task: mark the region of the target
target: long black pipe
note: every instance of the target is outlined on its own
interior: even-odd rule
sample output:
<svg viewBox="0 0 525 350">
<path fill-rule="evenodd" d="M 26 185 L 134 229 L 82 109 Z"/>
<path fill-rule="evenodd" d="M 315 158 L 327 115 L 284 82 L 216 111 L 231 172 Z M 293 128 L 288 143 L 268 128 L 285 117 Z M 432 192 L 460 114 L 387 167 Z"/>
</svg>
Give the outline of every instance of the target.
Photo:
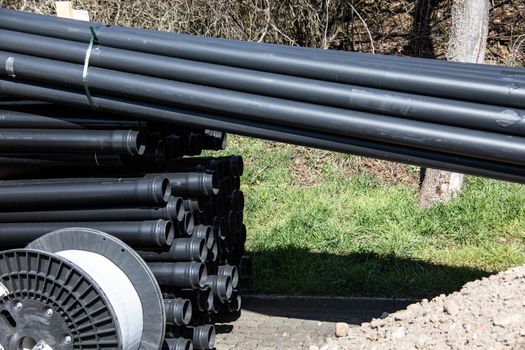
<svg viewBox="0 0 525 350">
<path fill-rule="evenodd" d="M 148 265 L 160 285 L 163 286 L 185 288 L 197 288 L 204 287 L 207 276 L 206 268 L 203 263 L 193 262 L 178 262 L 174 263 L 152 262 L 147 264 Z"/>
<path fill-rule="evenodd" d="M 218 275 L 222 275 L 229 276 L 231 279 L 232 286 L 235 290 L 238 286 L 239 282 L 239 274 L 238 269 L 236 266 L 226 265 L 220 265 L 218 268 Z"/>
<path fill-rule="evenodd" d="M 195 289 L 177 289 L 175 293 L 178 296 L 185 298 L 190 299 L 195 310 L 200 312 L 208 310 L 209 306 L 213 303 L 213 299 L 214 299 L 212 290 L 210 286 L 206 286 L 201 288 Z"/>
<path fill-rule="evenodd" d="M 230 276 L 223 274 L 219 275 L 208 275 L 205 283 L 211 287 L 214 295 L 220 302 L 224 302 L 231 298 L 233 292 L 232 279 Z"/>
<path fill-rule="evenodd" d="M 423 58 L 404 56 L 372 54 L 361 52 L 355 52 L 343 50 L 323 49 L 282 44 L 263 43 L 220 38 L 209 37 L 186 34 L 130 28 L 129 30 L 145 31 L 153 35 L 162 36 L 172 39 L 178 36 L 194 41 L 211 45 L 225 45 L 235 48 L 243 47 L 249 49 L 255 49 L 270 53 L 273 51 L 279 51 L 294 55 L 301 55 L 306 54 L 311 57 L 328 60 L 337 60 L 350 64 L 356 61 L 361 62 L 370 60 L 383 63 L 386 65 L 394 64 L 412 67 L 417 66 L 423 69 L 446 71 L 457 74 L 462 74 L 470 77 L 472 73 L 481 74 L 485 76 L 492 76 L 496 78 L 515 79 L 519 81 L 525 78 L 525 73 L 521 67 L 517 67 L 488 64 L 479 64 Z"/>
<path fill-rule="evenodd" d="M 215 348 L 216 338 L 216 331 L 214 325 L 205 325 L 201 326 L 191 327 L 186 327 L 184 337 L 192 340 L 195 349 L 201 349 L 206 350 Z"/>
<path fill-rule="evenodd" d="M 193 261 L 204 262 L 206 261 L 208 252 L 205 239 L 201 238 L 195 238 L 176 238 L 171 245 L 169 251 L 165 252 L 151 251 L 140 251 L 140 255 L 144 258 L 145 261 L 154 262 L 174 262 Z"/>
<path fill-rule="evenodd" d="M 124 165 L 120 154 L 95 153 L 0 153 L 0 165 L 4 166 L 5 165 L 10 166 L 14 165 L 42 167 L 50 167 L 48 166 L 61 167 L 119 167 Z"/>
<path fill-rule="evenodd" d="M 198 225 L 194 227 L 193 235 L 194 237 L 201 238 L 205 240 L 207 248 L 210 249 L 212 248 L 215 241 L 215 238 L 212 231 L 212 227 L 207 225 Z"/>
<path fill-rule="evenodd" d="M 230 116 L 193 111 L 159 105 L 143 103 L 122 99 L 118 99 L 100 95 L 93 97 L 93 105 L 97 110 L 137 116 L 149 120 L 201 127 L 208 127 L 218 130 L 254 137 L 335 151 L 363 156 L 452 171 L 516 182 L 525 183 L 524 168 L 498 162 L 489 162 L 467 157 L 448 154 L 389 144 L 385 144 L 372 141 L 323 133 L 277 125 L 237 119 Z M 89 108 L 90 106 L 84 94 L 76 91 L 18 82 L 0 78 L 0 92 L 12 95 L 64 104 L 79 107 Z"/>
<path fill-rule="evenodd" d="M 0 245 L 3 249 L 23 247 L 32 241 L 45 234 L 60 229 L 70 227 L 82 227 L 91 228 L 105 232 L 118 238 L 130 245 L 136 247 L 167 247 L 174 241 L 174 234 L 172 225 L 170 221 L 162 220 L 155 220 L 151 221 L 105 222 L 51 222 L 29 223 L 22 222 L 14 223 L 0 223 Z"/>
<path fill-rule="evenodd" d="M 204 135 L 204 149 L 213 150 L 222 150 L 226 149 L 227 145 L 227 134 L 219 131 L 209 130 L 205 130 Z"/>
<path fill-rule="evenodd" d="M 449 98 L 512 106 L 521 108 L 525 107 L 525 88 L 515 84 L 509 84 L 504 80 L 498 83 L 488 79 L 479 78 L 475 76 L 470 79 L 450 73 L 429 73 L 416 68 L 393 66 L 387 71 L 383 64 L 371 62 L 348 64 L 323 60 L 307 55 L 293 55 L 281 52 L 273 52 L 271 56 L 264 54 L 264 50 L 244 50 L 226 45 L 212 45 L 199 43 L 180 36 L 175 40 L 169 40 L 149 32 L 112 26 L 102 26 L 97 29 L 98 42 L 102 45 L 183 58 L 193 60 L 311 78 L 329 81 L 340 82 L 417 93 L 425 92 L 425 94 Z M 90 22 L 56 20 L 55 18 L 0 9 L 0 27 L 14 30 L 88 43 L 91 38 Z"/>
<path fill-rule="evenodd" d="M 6 223 L 9 222 L 46 222 L 69 221 L 128 221 L 151 220 L 163 219 L 173 221 L 177 221 L 185 215 L 182 206 L 182 199 L 179 197 L 171 197 L 165 207 L 137 208 L 107 208 L 85 209 L 52 210 L 30 211 L 6 212 L 0 212 L 0 222 Z"/>
<path fill-rule="evenodd" d="M 145 146 L 143 138 L 139 132 L 130 130 L 74 130 L 52 129 L 0 129 L 0 148 L 12 152 L 33 152 L 37 151 L 42 152 L 92 152 L 97 151 L 121 153 L 126 153 L 132 155 L 145 153 Z"/>
<path fill-rule="evenodd" d="M 285 52 L 296 54 L 301 51 L 306 52 L 309 56 L 327 58 L 341 57 L 347 59 L 369 60 L 369 59 L 389 62 L 393 60 L 398 64 L 405 62 L 411 64 L 419 64 L 425 66 L 431 65 L 441 69 L 454 67 L 454 71 L 480 72 L 479 71 L 486 73 L 487 69 L 492 74 L 504 75 L 508 74 L 513 76 L 517 74 L 524 74 L 520 68 L 516 67 L 498 66 L 486 64 L 483 65 L 457 62 L 451 62 L 440 60 L 409 57 L 387 56 L 337 50 L 322 50 L 315 48 L 276 44 L 242 41 L 230 39 L 216 38 L 201 36 L 135 28 L 123 28 L 127 31 L 136 35 L 146 34 L 156 36 L 165 40 L 187 40 L 210 45 L 226 45 L 237 48 L 241 47 L 251 49 L 264 50 L 263 52 L 278 50 Z M 22 13 L 18 12 L 17 15 L 24 16 L 33 21 L 38 20 L 47 19 L 56 23 L 59 22 L 65 26 L 75 26 L 79 30 L 86 30 L 85 22 L 80 23 L 66 19 L 44 17 L 27 13 Z M 92 22 L 88 24 L 94 27 L 105 26 L 104 24 Z M 116 25 L 111 28 L 121 28 Z M 9 24 L 13 25 L 13 21 Z"/>
<path fill-rule="evenodd" d="M 96 118 L 93 112 L 82 110 L 70 110 L 66 107 L 58 107 L 54 105 L 48 105 L 46 106 L 39 106 L 36 108 L 33 106 L 16 106 L 9 109 L 0 109 L 0 128 L 7 128 L 34 129 L 118 129 L 122 130 L 127 129 L 139 130 L 147 128 L 147 123 L 140 121 L 117 119 L 104 115 L 104 119 Z"/>
<path fill-rule="evenodd" d="M 144 179 L 100 180 L 92 179 L 64 180 L 58 179 L 27 181 L 0 181 L 0 207 L 4 210 L 16 210 L 20 208 L 64 208 L 112 205 L 129 207 L 131 205 L 158 205 L 166 203 L 170 195 L 169 181 L 161 176 Z"/>
<path fill-rule="evenodd" d="M 217 171 L 220 177 L 228 176 L 228 175 L 237 177 L 242 176 L 244 169 L 244 164 L 242 156 L 228 156 L 226 157 L 201 157 L 183 158 L 170 165 L 170 169 L 175 170 L 179 169 L 182 171 Z"/>
<path fill-rule="evenodd" d="M 170 182 L 172 194 L 180 195 L 204 195 L 209 196 L 218 194 L 220 182 L 217 173 L 196 173 L 156 173 L 146 174 L 146 178 L 162 176 L 167 178 Z"/>
<path fill-rule="evenodd" d="M 121 94 L 129 97 L 171 104 L 179 104 L 187 107 L 209 110 L 221 113 L 231 113 L 239 118 L 279 124 L 350 136 L 456 154 L 517 164 L 525 164 L 525 139 L 517 137 L 397 118 L 285 100 L 182 83 L 155 78 L 151 78 L 97 68 L 90 68 L 89 75 L 91 88 L 106 92 Z M 14 67 L 17 77 L 75 86 L 82 89 L 82 66 L 15 54 Z M 0 56 L 0 61 L 5 61 L 14 54 L 3 52 Z M 8 75 L 5 67 L 0 71 Z M 56 71 L 61 73 L 58 77 Z"/>
<path fill-rule="evenodd" d="M 190 339 L 178 338 L 165 338 L 162 345 L 161 350 L 194 350 L 193 345 L 191 340 Z"/>
<path fill-rule="evenodd" d="M 180 326 L 187 325 L 191 322 L 192 316 L 192 308 L 191 301 L 187 299 L 177 298 L 171 299 L 164 299 L 164 307 L 166 315 L 166 322 L 172 324 Z"/>
<path fill-rule="evenodd" d="M 209 86 L 292 100 L 407 118 L 437 123 L 519 135 L 525 135 L 525 110 L 425 96 L 321 81 L 204 63 L 99 46 L 92 53 L 90 62 L 92 66 Z M 59 60 L 83 64 L 85 57 L 85 44 L 75 42 L 37 36 L 23 33 L 0 30 L 0 49 Z"/>
</svg>

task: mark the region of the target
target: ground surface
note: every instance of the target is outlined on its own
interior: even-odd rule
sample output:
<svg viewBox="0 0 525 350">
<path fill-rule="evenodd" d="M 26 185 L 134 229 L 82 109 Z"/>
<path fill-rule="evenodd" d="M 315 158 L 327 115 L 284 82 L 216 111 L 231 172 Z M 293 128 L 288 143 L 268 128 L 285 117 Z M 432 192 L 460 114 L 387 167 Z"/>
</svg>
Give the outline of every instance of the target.
<svg viewBox="0 0 525 350">
<path fill-rule="evenodd" d="M 423 211 L 415 206 L 419 169 L 415 167 L 239 137 L 231 136 L 226 154 L 242 154 L 246 164 L 242 184 L 246 200 L 245 219 L 249 229 L 247 247 L 254 260 L 254 278 L 252 288 L 254 292 L 397 297 L 428 298 L 458 290 L 467 282 L 525 263 L 525 188 L 521 185 L 470 177 L 461 196 L 450 204 Z"/>
<path fill-rule="evenodd" d="M 459 291 L 447 296 L 439 296 L 430 301 L 424 300 L 420 303 L 412 304 L 405 310 L 394 313 L 383 319 L 375 319 L 368 323 L 363 323 L 360 328 L 351 329 L 348 337 L 321 347 L 327 350 L 366 349 L 514 349 L 525 349 L 525 265 L 466 285 Z"/>
<path fill-rule="evenodd" d="M 320 346 L 326 342 L 327 338 L 333 337 L 335 324 L 331 322 L 273 316 L 263 314 L 249 311 L 243 311 L 241 318 L 235 323 L 230 332 L 219 334 L 217 338 L 217 350 L 246 350 L 250 349 L 263 350 L 289 350 L 308 349 L 311 345 Z M 219 326 L 219 331 L 226 331 L 225 327 Z"/>
</svg>

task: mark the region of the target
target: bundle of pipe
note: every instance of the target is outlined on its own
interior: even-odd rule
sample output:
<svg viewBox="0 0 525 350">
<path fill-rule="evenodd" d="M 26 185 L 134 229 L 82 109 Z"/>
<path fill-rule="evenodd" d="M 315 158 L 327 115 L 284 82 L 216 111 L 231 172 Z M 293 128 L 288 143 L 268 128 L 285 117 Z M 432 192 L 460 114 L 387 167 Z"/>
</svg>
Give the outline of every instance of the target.
<svg viewBox="0 0 525 350">
<path fill-rule="evenodd" d="M 118 116 L 38 102 L 14 103 L 0 101 L 0 178 L 22 172 L 39 172 L 38 176 L 42 176 L 42 169 L 62 167 L 69 169 L 76 168 L 78 172 L 98 172 L 110 169 L 127 168 L 132 167 L 146 169 L 161 169 L 174 160 L 185 155 L 199 155 L 204 149 L 211 150 L 225 149 L 227 136 L 221 132 L 203 129 L 197 129 L 138 120 L 124 119 Z"/>
<path fill-rule="evenodd" d="M 52 177 L 34 179 L 31 174 L 17 175 L 15 179 L 0 181 L 0 249 L 21 248 L 49 232 L 70 227 L 83 227 L 103 231 L 120 239 L 137 251 L 148 264 L 164 293 L 168 336 L 166 347 L 170 349 L 186 348 L 192 346 L 198 349 L 212 349 L 215 344 L 215 330 L 212 323 L 234 321 L 240 316 L 241 298 L 239 290 L 241 281 L 250 278 L 249 259 L 244 256 L 244 244 L 246 240 L 246 228 L 243 223 L 244 196 L 240 188 L 240 179 L 244 166 L 241 156 L 220 157 L 176 158 L 166 164 L 151 166 L 144 162 L 102 169 L 73 168 L 61 166 L 50 167 L 38 174 Z M 224 147 L 224 136 L 209 131 L 218 142 L 213 145 Z M 66 177 L 88 171 L 95 177 Z M 28 117 L 20 120 L 22 126 L 34 122 Z M 113 121 L 100 115 L 99 124 Z M 184 138 L 195 131 L 178 134 Z M 5 122 L 14 123 L 14 119 L 4 118 Z M 75 130 L 63 129 L 66 133 Z M 42 157 L 50 154 L 41 152 Z M 135 178 L 129 174 L 139 174 Z M 109 173 L 115 177 L 106 177 Z"/>
<path fill-rule="evenodd" d="M 0 93 L 113 113 L 133 115 L 143 120 L 163 121 L 352 153 L 361 155 L 525 183 L 525 142 L 523 124 L 525 101 L 525 69 L 338 52 L 206 38 L 91 23 L 0 9 L 0 22 Z"/>
<path fill-rule="evenodd" d="M 166 298 L 181 297 L 191 299 L 193 318 L 191 324 L 171 323 L 167 330 L 168 338 L 186 337 L 192 339 L 194 347 L 203 349 L 212 348 L 215 337 L 213 328 L 206 324 L 221 323 L 234 321 L 240 316 L 241 298 L 239 290 L 242 283 L 250 278 L 249 265 L 249 258 L 245 257 L 244 245 L 246 240 L 246 228 L 243 222 L 244 196 L 240 188 L 240 178 L 244 167 L 242 158 L 238 156 L 216 157 L 182 158 L 167 167 L 171 172 L 160 173 L 172 182 L 172 190 L 176 191 L 184 182 L 186 190 L 182 194 L 184 208 L 192 213 L 195 219 L 195 226 L 193 231 L 192 240 L 200 240 L 200 249 L 195 248 L 191 251 L 185 247 L 186 257 L 193 262 L 181 262 L 177 257 L 179 248 L 172 248 L 167 252 L 152 251 L 144 249 L 139 251 L 157 278 Z M 158 173 L 148 173 L 145 178 L 160 176 Z M 190 281 L 179 276 L 194 276 Z M 201 174 L 198 179 L 194 174 Z"/>
</svg>

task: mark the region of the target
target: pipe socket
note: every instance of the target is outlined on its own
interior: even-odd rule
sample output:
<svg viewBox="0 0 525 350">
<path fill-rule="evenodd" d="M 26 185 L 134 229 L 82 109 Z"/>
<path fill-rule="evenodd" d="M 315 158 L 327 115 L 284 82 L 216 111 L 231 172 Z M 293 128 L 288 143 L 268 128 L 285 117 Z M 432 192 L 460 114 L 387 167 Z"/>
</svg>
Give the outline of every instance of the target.
<svg viewBox="0 0 525 350">
<path fill-rule="evenodd" d="M 178 262 L 174 263 L 156 262 L 150 262 L 148 264 L 151 270 L 158 281 L 159 285 L 168 287 L 191 288 L 199 288 L 205 286 L 207 275 L 206 267 L 203 263 L 195 262 Z"/>
<path fill-rule="evenodd" d="M 190 300 L 186 299 L 178 298 L 173 299 L 164 299 L 164 305 L 166 316 L 166 322 L 179 326 L 187 325 L 191 322 L 192 318 L 192 305 Z"/>
</svg>

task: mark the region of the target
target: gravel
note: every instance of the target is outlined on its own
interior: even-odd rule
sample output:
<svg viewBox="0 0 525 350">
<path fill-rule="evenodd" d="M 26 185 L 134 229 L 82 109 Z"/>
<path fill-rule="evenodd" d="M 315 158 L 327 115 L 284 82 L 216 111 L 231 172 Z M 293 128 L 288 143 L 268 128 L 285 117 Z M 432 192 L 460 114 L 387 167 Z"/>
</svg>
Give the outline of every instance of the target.
<svg viewBox="0 0 525 350">
<path fill-rule="evenodd" d="M 350 328 L 347 337 L 331 340 L 320 350 L 369 349 L 491 349 L 525 349 L 525 265 L 476 281 L 467 283 L 462 289 L 447 296 L 441 295 L 429 301 L 424 299 L 419 303 L 410 305 L 404 310 L 364 323 L 360 327 Z"/>
</svg>

